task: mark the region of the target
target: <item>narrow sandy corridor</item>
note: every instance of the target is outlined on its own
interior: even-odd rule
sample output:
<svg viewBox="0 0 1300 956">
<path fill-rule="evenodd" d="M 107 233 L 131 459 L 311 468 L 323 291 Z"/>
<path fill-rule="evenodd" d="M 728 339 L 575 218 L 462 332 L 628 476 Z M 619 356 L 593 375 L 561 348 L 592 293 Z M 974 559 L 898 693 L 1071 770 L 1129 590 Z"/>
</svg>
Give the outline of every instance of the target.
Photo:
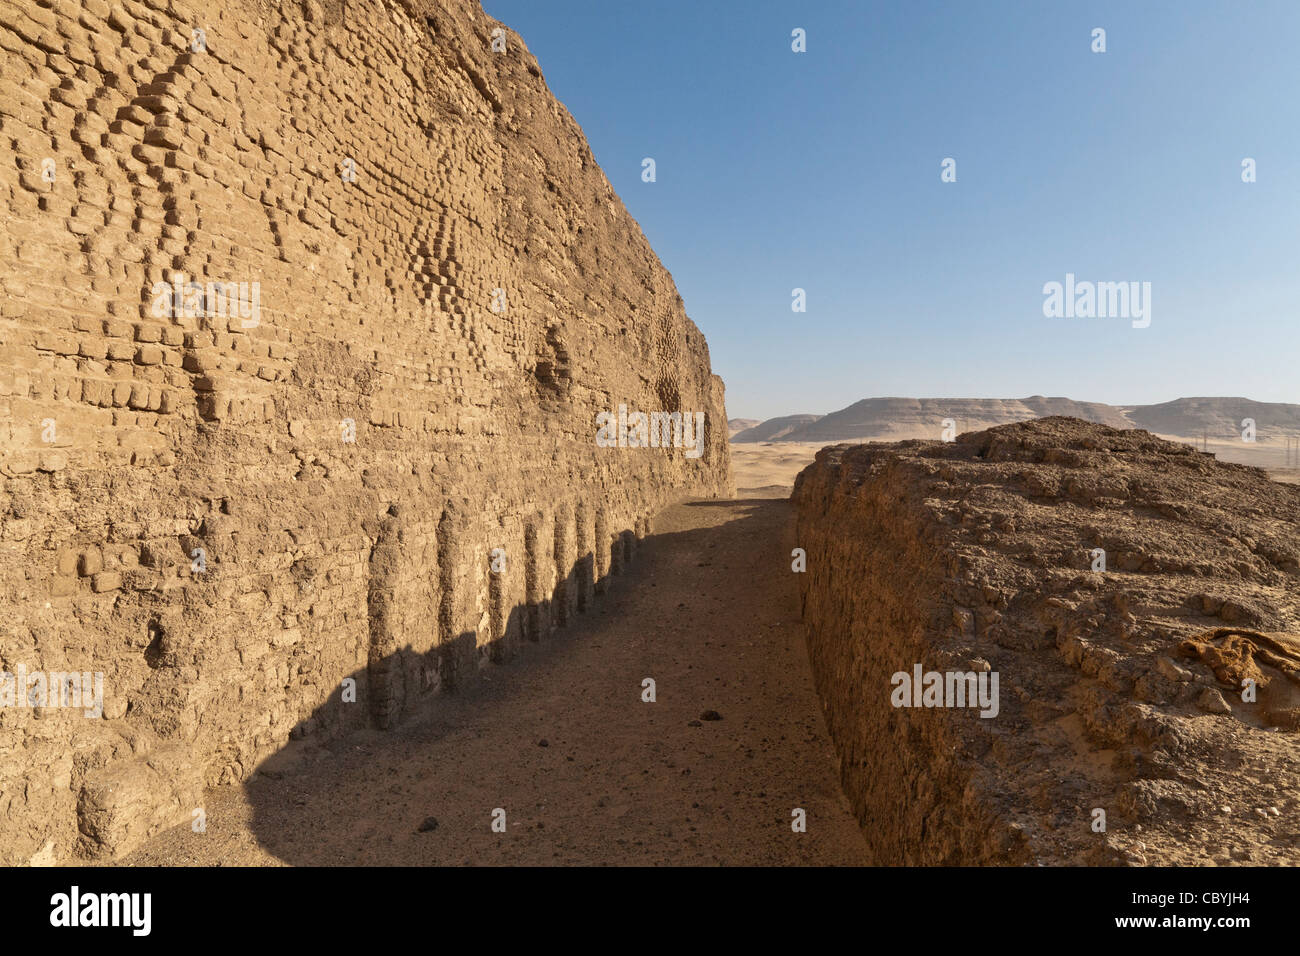
<svg viewBox="0 0 1300 956">
<path fill-rule="evenodd" d="M 833 757 L 807 663 L 790 560 L 791 508 L 783 499 L 681 504 L 663 513 L 630 569 L 592 609 L 506 666 L 490 668 L 482 689 L 464 697 L 445 695 L 427 721 L 391 733 L 365 732 L 324 745 L 297 743 L 275 757 L 244 786 L 208 792 L 206 834 L 195 834 L 186 825 L 163 833 L 124 861 L 135 864 L 678 864 L 860 864 L 870 862 L 864 840 L 839 789 Z M 507 833 L 493 833 L 489 824 L 496 807 L 506 811 Z M 791 830 L 792 809 L 807 810 L 807 833 Z M 656 681 L 657 703 L 642 703 L 642 680 Z M 721 720 L 699 720 L 705 711 L 717 711 Z"/>
</svg>

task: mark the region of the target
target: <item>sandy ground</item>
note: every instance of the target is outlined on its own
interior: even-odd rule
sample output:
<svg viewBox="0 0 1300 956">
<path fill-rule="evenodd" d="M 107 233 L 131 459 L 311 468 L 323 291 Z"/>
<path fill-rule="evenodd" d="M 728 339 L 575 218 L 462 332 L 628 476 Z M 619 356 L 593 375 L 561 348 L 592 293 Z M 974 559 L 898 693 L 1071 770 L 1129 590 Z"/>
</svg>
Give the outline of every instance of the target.
<svg viewBox="0 0 1300 956">
<path fill-rule="evenodd" d="M 823 445 L 814 443 L 794 443 L 775 442 L 731 444 L 730 449 L 734 479 L 739 497 L 789 497 L 795 478 L 800 471 L 814 460 L 816 453 Z"/>
<path fill-rule="evenodd" d="M 771 442 L 730 444 L 732 466 L 738 494 L 742 497 L 788 497 L 797 474 L 815 459 L 816 453 L 824 445 L 820 443 Z M 1222 460 L 1266 468 L 1275 480 L 1300 484 L 1300 467 L 1287 467 L 1286 450 L 1282 443 L 1271 444 L 1209 441 L 1209 450 Z M 1161 436 L 1173 441 L 1198 444 L 1194 439 L 1175 436 Z M 934 435 L 909 435 L 901 438 L 934 438 Z"/>
<path fill-rule="evenodd" d="M 293 743 L 243 786 L 214 789 L 206 796 L 207 830 L 196 835 L 187 824 L 164 832 L 122 862 L 135 865 L 410 865 L 509 864 L 812 865 L 869 863 L 868 849 L 840 788 L 832 750 L 812 685 L 789 556 L 793 544 L 790 506 L 778 500 L 685 503 L 663 513 L 631 569 L 576 623 L 504 666 L 490 668 L 484 688 L 466 696 L 445 695 L 427 722 L 390 733 L 367 732 L 326 744 Z M 792 832 L 792 809 L 807 811 L 807 833 Z M 506 834 L 491 832 L 493 809 L 506 810 Z M 642 680 L 656 681 L 657 703 L 642 703 Z M 705 711 L 716 711 L 722 719 L 700 720 Z"/>
</svg>

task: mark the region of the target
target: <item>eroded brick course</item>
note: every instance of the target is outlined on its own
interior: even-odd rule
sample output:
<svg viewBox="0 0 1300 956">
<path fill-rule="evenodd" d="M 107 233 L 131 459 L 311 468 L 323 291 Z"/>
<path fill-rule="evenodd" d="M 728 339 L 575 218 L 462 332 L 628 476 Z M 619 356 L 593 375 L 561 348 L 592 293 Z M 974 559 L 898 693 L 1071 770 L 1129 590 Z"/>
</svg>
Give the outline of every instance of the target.
<svg viewBox="0 0 1300 956">
<path fill-rule="evenodd" d="M 121 854 L 160 828 L 189 820 L 205 786 L 239 783 L 291 736 L 391 726 L 442 690 L 472 685 L 479 670 L 583 610 L 661 506 L 678 496 L 726 494 L 730 484 L 722 385 L 668 275 L 594 161 L 577 124 L 551 96 L 521 38 L 508 31 L 506 53 L 491 52 L 492 21 L 472 2 L 263 3 L 256 0 L 84 0 L 79 4 L 18 0 L 0 5 L 0 193 L 5 209 L 0 241 L 0 599 L 4 615 L 0 669 L 104 671 L 104 716 L 92 720 L 65 709 L 0 708 L 0 863 Z M 634 409 L 707 412 L 707 448 L 699 460 L 674 449 L 597 448 L 594 416 L 622 403 Z M 208 283 L 259 285 L 258 315 L 214 314 Z M 204 287 L 191 315 L 155 291 L 179 275 Z M 505 549 L 505 571 L 492 580 L 491 549 Z M 341 703 L 344 679 L 357 680 L 357 703 Z"/>
</svg>

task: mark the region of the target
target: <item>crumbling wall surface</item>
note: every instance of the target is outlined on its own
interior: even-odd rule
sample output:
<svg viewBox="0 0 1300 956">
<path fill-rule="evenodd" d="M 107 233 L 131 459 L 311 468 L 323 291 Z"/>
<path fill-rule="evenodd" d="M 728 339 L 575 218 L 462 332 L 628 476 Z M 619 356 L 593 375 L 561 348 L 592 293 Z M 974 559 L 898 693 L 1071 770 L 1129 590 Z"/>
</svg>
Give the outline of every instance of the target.
<svg viewBox="0 0 1300 956">
<path fill-rule="evenodd" d="M 0 864 L 121 854 L 161 827 L 190 819 L 204 786 L 240 781 L 291 735 L 391 726 L 440 690 L 472 684 L 480 669 L 581 611 L 669 499 L 727 493 L 730 481 L 721 383 L 669 277 L 595 163 L 578 126 L 549 93 L 525 44 L 467 0 L 205 0 L 10 0 L 0 5 L 0 479 L 0 671 L 103 673 L 102 716 L 22 695 L 0 707 Z M 628 410 L 706 413 L 704 449 L 598 447 L 596 413 Z"/>
<path fill-rule="evenodd" d="M 1300 520 L 1300 488 L 1270 481 L 1262 470 L 1220 462 L 1185 445 L 1067 418 L 1048 418 L 961 435 L 953 443 L 922 441 L 825 448 L 796 481 L 798 544 L 807 551 L 807 572 L 799 575 L 811 659 L 846 790 L 881 864 L 1294 864 L 1300 861 L 1300 836 L 1292 822 L 1300 806 Z M 931 673 L 998 676 L 997 713 L 925 691 Z"/>
</svg>

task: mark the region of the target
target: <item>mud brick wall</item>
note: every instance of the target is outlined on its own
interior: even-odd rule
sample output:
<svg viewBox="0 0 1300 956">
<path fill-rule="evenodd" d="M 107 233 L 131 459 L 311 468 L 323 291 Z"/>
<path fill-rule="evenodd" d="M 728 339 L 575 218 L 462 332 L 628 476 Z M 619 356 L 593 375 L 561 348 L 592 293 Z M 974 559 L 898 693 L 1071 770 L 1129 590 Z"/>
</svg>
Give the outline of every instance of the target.
<svg viewBox="0 0 1300 956">
<path fill-rule="evenodd" d="M 840 761 L 842 781 L 879 864 L 1297 864 L 1300 856 L 1291 792 L 1300 769 L 1295 742 L 1300 719 L 1300 488 L 1271 481 L 1263 470 L 1228 463 L 1138 430 L 1120 430 L 1067 418 L 1048 418 L 959 435 L 956 440 L 826 447 L 796 481 L 797 543 L 807 551 L 807 571 L 798 575 L 815 681 Z M 892 706 L 893 676 L 919 664 L 924 672 L 999 673 L 998 714 L 984 719 L 972 708 Z M 1253 646 L 1257 699 L 1245 701 L 1239 680 L 1216 662 L 1226 639 Z M 1211 651 L 1188 656 L 1189 641 Z"/>
<path fill-rule="evenodd" d="M 393 724 L 584 610 L 669 500 L 729 492 L 723 386 L 670 278 L 596 164 L 577 124 L 550 94 L 522 40 L 485 15 L 475 2 L 260 2 L 256 0 L 6 0 L 0 11 L 0 669 L 103 671 L 105 703 L 101 720 L 60 708 L 0 708 L 0 864 L 120 854 L 163 826 L 189 820 L 205 786 L 240 782 L 291 736 Z M 709 442 L 698 460 L 677 449 L 597 448 L 595 416 L 622 403 L 634 410 L 705 411 Z M 180 278 L 259 290 L 257 315 L 232 314 L 188 292 L 179 305 L 157 291 Z M 356 703 L 342 702 L 344 679 L 356 680 Z M 494 572 L 490 553 L 503 548 L 504 571 Z"/>
</svg>

